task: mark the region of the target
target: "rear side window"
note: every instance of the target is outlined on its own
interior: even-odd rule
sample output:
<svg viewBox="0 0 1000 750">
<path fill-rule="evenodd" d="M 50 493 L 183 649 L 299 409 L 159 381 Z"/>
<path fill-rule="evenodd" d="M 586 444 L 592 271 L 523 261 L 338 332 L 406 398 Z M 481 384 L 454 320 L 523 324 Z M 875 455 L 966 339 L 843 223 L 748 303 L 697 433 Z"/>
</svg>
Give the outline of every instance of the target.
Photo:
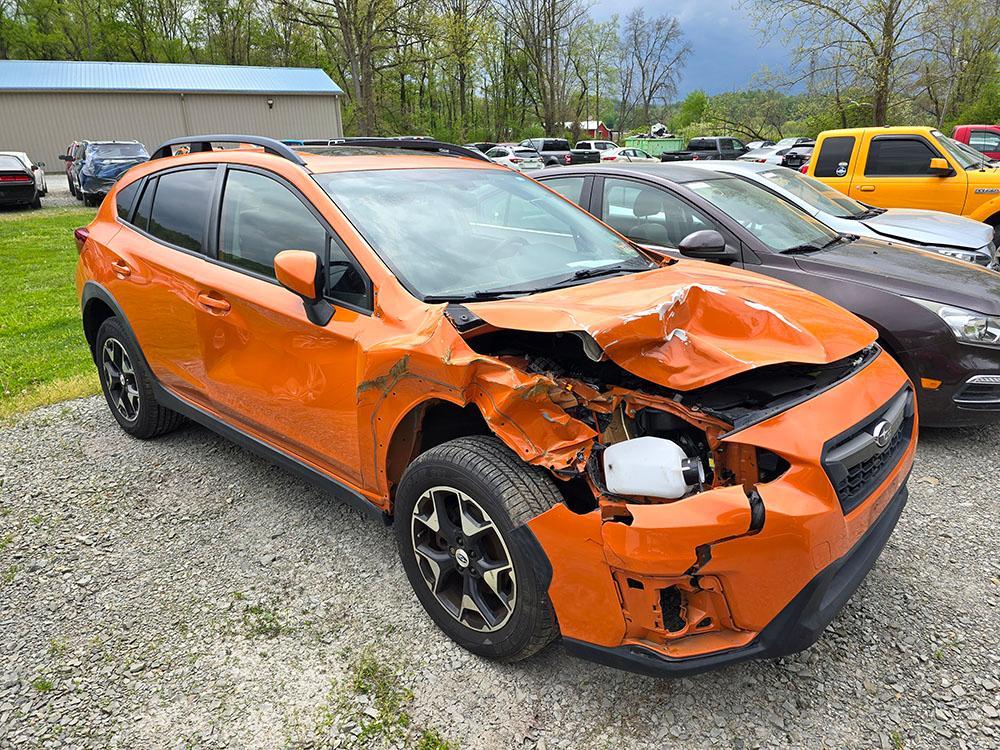
<svg viewBox="0 0 1000 750">
<path fill-rule="evenodd" d="M 913 138 L 875 138 L 871 143 L 865 170 L 866 176 L 904 176 L 929 174 L 930 160 L 938 156 L 924 140 Z"/>
<path fill-rule="evenodd" d="M 199 169 L 166 173 L 159 176 L 147 231 L 155 237 L 175 246 L 196 252 L 202 252 L 213 191 L 215 175 L 215 169 Z"/>
<path fill-rule="evenodd" d="M 546 180 L 543 184 L 577 205 L 582 205 L 582 193 L 585 181 L 585 177 L 563 177 L 555 179 Z"/>
<path fill-rule="evenodd" d="M 969 145 L 978 150 L 985 152 L 993 152 L 1000 151 L 1000 135 L 987 131 L 973 131 L 970 136 Z"/>
<path fill-rule="evenodd" d="M 126 221 L 128 220 L 139 187 L 140 181 L 136 181 L 120 189 L 116 195 L 116 203 L 117 213 L 120 218 Z"/>
<path fill-rule="evenodd" d="M 293 193 L 275 180 L 260 174 L 232 169 L 227 175 L 222 204 L 219 243 L 219 259 L 253 272 L 274 278 L 273 259 L 278 252 L 288 249 L 307 250 L 325 258 L 327 232 L 315 217 Z"/>
<path fill-rule="evenodd" d="M 823 142 L 817 161 L 814 173 L 816 177 L 842 177 L 846 175 L 855 143 L 855 136 L 837 136 L 826 138 Z"/>
</svg>

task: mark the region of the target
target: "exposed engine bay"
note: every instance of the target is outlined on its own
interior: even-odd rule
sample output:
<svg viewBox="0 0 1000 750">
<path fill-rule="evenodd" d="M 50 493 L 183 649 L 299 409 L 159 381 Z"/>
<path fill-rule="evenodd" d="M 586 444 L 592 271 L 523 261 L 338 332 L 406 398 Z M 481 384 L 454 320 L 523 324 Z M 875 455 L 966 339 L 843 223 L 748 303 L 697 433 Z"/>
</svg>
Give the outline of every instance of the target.
<svg viewBox="0 0 1000 750">
<path fill-rule="evenodd" d="M 627 497 L 630 502 L 660 502 L 674 500 L 715 487 L 742 485 L 749 492 L 756 483 L 771 480 L 787 469 L 787 462 L 771 452 L 720 441 L 726 435 L 786 409 L 843 380 L 874 359 L 879 352 L 877 344 L 841 361 L 823 365 L 784 364 L 758 368 L 694 391 L 674 392 L 631 374 L 608 358 L 586 333 L 540 333 L 483 328 L 466 329 L 465 340 L 476 352 L 493 356 L 511 366 L 552 380 L 563 390 L 558 401 L 567 414 L 591 426 L 598 436 L 586 467 L 596 495 L 606 498 Z M 555 472 L 566 479 L 568 472 Z"/>
</svg>

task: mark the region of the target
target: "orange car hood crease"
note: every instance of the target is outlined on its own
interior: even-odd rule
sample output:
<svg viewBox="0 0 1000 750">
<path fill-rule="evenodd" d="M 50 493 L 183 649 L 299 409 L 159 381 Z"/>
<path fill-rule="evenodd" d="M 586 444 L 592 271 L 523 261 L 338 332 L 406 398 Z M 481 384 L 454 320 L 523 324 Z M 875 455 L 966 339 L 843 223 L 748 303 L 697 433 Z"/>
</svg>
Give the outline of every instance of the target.
<svg viewBox="0 0 1000 750">
<path fill-rule="evenodd" d="M 845 358 L 875 341 L 878 332 L 850 313 L 817 295 L 763 276 L 699 262 L 681 261 L 672 266 L 514 299 L 470 304 L 469 309 L 490 325 L 499 328 L 537 332 L 585 332 L 592 336 L 609 359 L 638 377 L 674 390 L 691 390 L 761 366 L 792 362 L 822 364 Z"/>
</svg>

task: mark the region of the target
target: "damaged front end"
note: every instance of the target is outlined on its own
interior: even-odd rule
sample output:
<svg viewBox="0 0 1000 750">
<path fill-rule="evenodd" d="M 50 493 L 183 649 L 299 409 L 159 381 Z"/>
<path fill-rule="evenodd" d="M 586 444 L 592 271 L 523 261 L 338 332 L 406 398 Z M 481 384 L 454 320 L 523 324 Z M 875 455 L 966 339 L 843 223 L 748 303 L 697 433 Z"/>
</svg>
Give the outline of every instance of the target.
<svg viewBox="0 0 1000 750">
<path fill-rule="evenodd" d="M 407 404 L 421 404 L 432 392 L 460 408 L 475 407 L 487 428 L 527 462 L 549 470 L 565 501 L 527 523 L 552 566 L 549 594 L 566 641 L 628 658 L 637 650 L 667 673 L 696 669 L 719 653 L 753 656 L 761 650 L 762 634 L 819 575 L 859 545 L 884 509 L 897 500 L 912 460 L 916 420 L 905 374 L 874 342 L 874 331 L 830 303 L 786 286 L 755 285 L 751 300 L 722 287 L 691 284 L 673 291 L 622 284 L 642 312 L 609 316 L 607 303 L 578 295 L 615 294 L 615 279 L 562 298 L 543 315 L 521 300 L 430 309 L 402 340 L 385 339 L 369 348 L 369 355 L 395 363 L 359 388 L 359 403 L 370 408 L 374 433 L 380 420 L 400 427 L 405 438 L 376 446 L 376 472 L 382 464 L 387 502 L 400 469 L 421 450 L 420 406 L 403 416 Z M 892 401 L 899 436 L 876 469 L 852 447 Z M 848 454 L 854 492 L 864 501 L 847 509 L 823 459 L 837 437 L 836 457 Z M 835 613 L 827 604 L 815 627 L 787 641 L 807 647 Z M 831 326 L 825 332 L 809 320 Z M 786 310 L 798 306 L 795 320 Z"/>
</svg>

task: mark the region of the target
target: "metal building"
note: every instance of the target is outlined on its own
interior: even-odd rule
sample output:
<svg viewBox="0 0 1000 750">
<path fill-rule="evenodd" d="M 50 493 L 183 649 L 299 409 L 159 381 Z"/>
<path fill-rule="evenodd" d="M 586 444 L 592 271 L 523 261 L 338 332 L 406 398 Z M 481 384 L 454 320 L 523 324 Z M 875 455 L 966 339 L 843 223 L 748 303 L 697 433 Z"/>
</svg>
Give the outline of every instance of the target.
<svg viewBox="0 0 1000 750">
<path fill-rule="evenodd" d="M 0 61 L 0 150 L 24 151 L 37 161 L 45 161 L 50 171 L 58 171 L 58 157 L 73 140 L 139 140 L 151 150 L 164 141 L 178 136 L 213 133 L 246 133 L 285 139 L 335 138 L 342 135 L 340 99 L 343 92 L 322 69 L 106 62 L 14 61 Z"/>
</svg>

